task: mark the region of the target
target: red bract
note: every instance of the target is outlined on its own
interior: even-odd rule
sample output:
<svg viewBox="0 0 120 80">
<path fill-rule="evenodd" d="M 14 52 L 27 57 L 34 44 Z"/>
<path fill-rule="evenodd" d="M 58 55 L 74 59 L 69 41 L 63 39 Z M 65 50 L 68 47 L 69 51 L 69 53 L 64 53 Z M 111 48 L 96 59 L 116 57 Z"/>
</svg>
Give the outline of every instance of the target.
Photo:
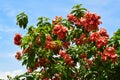
<svg viewBox="0 0 120 80">
<path fill-rule="evenodd" d="M 52 33 L 57 35 L 59 39 L 62 39 L 66 37 L 66 34 L 68 30 L 68 28 L 63 26 L 64 25 L 58 24 L 56 25 L 55 25 Z"/>
<path fill-rule="evenodd" d="M 68 14 L 67 19 L 72 22 L 73 22 L 78 26 L 82 26 L 85 19 L 83 18 L 78 19 L 78 18 L 71 14 Z"/>
<path fill-rule="evenodd" d="M 52 42 L 52 38 L 49 34 L 46 36 L 45 49 L 55 50 L 57 46 L 57 45 L 53 40 Z"/>
<path fill-rule="evenodd" d="M 85 19 L 83 23 L 84 29 L 85 30 L 89 32 L 93 30 L 97 30 L 98 29 L 98 25 L 101 24 L 101 21 L 99 20 L 100 18 L 101 17 L 96 14 L 88 12 L 86 12 L 84 16 L 84 20 Z"/>
<path fill-rule="evenodd" d="M 52 23 L 55 24 L 59 23 L 62 19 L 62 16 L 58 17 L 57 15 L 55 18 L 55 19 L 52 20 Z"/>
<path fill-rule="evenodd" d="M 89 39 L 91 41 L 95 42 L 98 49 L 99 48 L 100 48 L 107 45 L 109 36 L 104 28 L 100 28 L 100 30 L 96 32 L 91 33 Z"/>
<path fill-rule="evenodd" d="M 92 32 L 94 33 L 90 34 L 90 38 L 89 36 L 90 41 L 96 41 L 99 37 L 99 33 L 97 32 Z"/>
<path fill-rule="evenodd" d="M 66 51 L 61 50 L 60 49 L 59 54 L 62 58 L 66 55 Z"/>
<path fill-rule="evenodd" d="M 67 17 L 68 20 L 71 21 L 72 21 L 74 16 L 72 14 L 68 14 Z"/>
<path fill-rule="evenodd" d="M 46 58 L 42 57 L 41 59 L 40 57 L 40 62 L 39 60 L 40 66 L 44 66 L 51 61 Z"/>
<path fill-rule="evenodd" d="M 68 63 L 71 68 L 74 62 L 73 60 L 70 60 Z"/>
<path fill-rule="evenodd" d="M 67 49 L 68 49 L 69 45 L 70 47 L 70 42 L 62 42 L 63 47 Z"/>
<path fill-rule="evenodd" d="M 65 56 L 63 57 L 66 62 L 68 62 L 72 59 L 69 54 L 65 54 L 67 55 L 63 55 Z"/>
<path fill-rule="evenodd" d="M 65 61 L 65 62 L 71 66 L 72 66 L 74 62 L 69 54 L 65 53 L 67 52 L 63 50 L 60 50 L 59 53 L 60 57 L 62 57 Z"/>
<path fill-rule="evenodd" d="M 96 40 L 96 44 L 97 48 L 100 48 L 107 45 L 108 41 L 109 40 L 104 37 L 100 37 Z"/>
<path fill-rule="evenodd" d="M 49 33 L 46 37 L 46 40 L 49 41 L 53 41 L 52 37 L 51 37 Z"/>
<path fill-rule="evenodd" d="M 99 34 L 102 36 L 110 37 L 109 36 L 107 33 L 106 29 L 102 28 L 99 29 Z"/>
<path fill-rule="evenodd" d="M 18 60 L 22 59 L 21 58 L 21 52 L 16 52 L 15 58 Z"/>
<path fill-rule="evenodd" d="M 88 54 L 84 53 L 80 55 L 80 58 L 84 59 L 85 57 L 86 59 L 87 55 Z"/>
<path fill-rule="evenodd" d="M 22 41 L 21 42 L 22 37 L 21 34 L 15 34 L 14 40 L 14 44 L 19 45 L 21 45 Z"/>
<path fill-rule="evenodd" d="M 117 61 L 118 57 L 118 56 L 115 52 L 115 51 L 114 47 L 107 47 L 104 51 L 102 55 L 101 60 L 107 61 L 105 60 L 109 59 L 107 60 L 112 60 L 113 64 L 114 63 Z"/>
<path fill-rule="evenodd" d="M 45 49 L 56 50 L 59 48 L 58 44 L 56 42 L 52 41 L 46 41 L 45 45 Z"/>
<path fill-rule="evenodd" d="M 83 34 L 81 34 L 80 38 L 74 38 L 75 43 L 78 45 L 84 44 L 86 40 L 86 36 L 83 32 Z"/>
</svg>

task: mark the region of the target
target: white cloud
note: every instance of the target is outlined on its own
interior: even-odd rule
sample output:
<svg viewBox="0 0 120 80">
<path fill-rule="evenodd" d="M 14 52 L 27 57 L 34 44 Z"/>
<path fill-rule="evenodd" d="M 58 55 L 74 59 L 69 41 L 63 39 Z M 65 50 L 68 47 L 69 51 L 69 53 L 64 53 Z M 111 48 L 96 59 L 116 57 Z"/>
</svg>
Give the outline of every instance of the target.
<svg viewBox="0 0 120 80">
<path fill-rule="evenodd" d="M 20 70 L 16 70 L 14 71 L 1 72 L 0 70 L 0 79 L 8 80 L 7 79 L 7 75 L 11 76 L 12 77 L 16 77 L 14 76 L 19 75 L 25 72 L 26 71 Z"/>
</svg>

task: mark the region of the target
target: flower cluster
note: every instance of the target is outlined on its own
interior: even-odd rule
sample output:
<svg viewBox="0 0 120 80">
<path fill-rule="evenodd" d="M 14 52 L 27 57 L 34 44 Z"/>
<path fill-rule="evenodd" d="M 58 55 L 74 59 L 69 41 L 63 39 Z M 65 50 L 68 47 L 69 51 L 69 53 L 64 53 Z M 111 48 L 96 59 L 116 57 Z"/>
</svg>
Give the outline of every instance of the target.
<svg viewBox="0 0 120 80">
<path fill-rule="evenodd" d="M 15 56 L 17 60 L 21 60 L 23 66 L 24 64 L 27 68 L 28 74 L 25 74 L 26 79 L 28 79 L 26 75 L 30 75 L 31 79 L 30 80 L 34 79 L 39 80 L 92 80 L 93 78 L 99 80 L 106 80 L 111 79 L 111 77 L 112 73 L 110 72 L 115 72 L 115 74 L 120 74 L 115 71 L 114 71 L 119 65 L 119 38 L 119 33 L 117 33 L 118 35 L 113 37 L 110 40 L 109 36 L 104 28 L 98 28 L 98 26 L 102 23 L 100 20 L 100 16 L 94 13 L 88 12 L 85 8 L 81 8 L 81 5 L 75 5 L 77 6 L 73 7 L 73 11 L 69 14 L 68 15 L 66 20 L 61 17 L 56 16 L 50 23 L 47 18 L 43 17 L 40 17 L 36 27 L 32 26 L 28 27 L 28 31 L 24 37 L 20 37 L 22 36 L 20 34 L 16 34 L 14 38 L 14 43 L 20 46 L 22 50 L 22 54 L 21 52 L 17 52 Z M 106 68 L 108 69 L 110 70 L 106 70 Z M 111 68 L 112 65 L 112 70 Z M 99 77 L 98 75 L 99 72 Z"/>
<path fill-rule="evenodd" d="M 21 42 L 22 37 L 21 34 L 15 34 L 14 40 L 14 44 L 19 45 L 21 45 L 22 41 Z"/>
<path fill-rule="evenodd" d="M 89 32 L 93 30 L 97 30 L 98 29 L 98 25 L 101 24 L 101 21 L 98 19 L 102 18 L 96 14 L 88 12 L 86 12 L 84 16 L 83 24 L 84 28 L 84 30 L 88 31 Z"/>
<path fill-rule="evenodd" d="M 99 18 L 101 17 L 96 14 L 88 12 L 86 12 L 84 16 L 79 19 L 74 16 L 75 15 L 70 14 L 69 13 L 67 17 L 69 21 L 73 22 L 78 26 L 83 26 L 85 31 L 88 31 L 89 32 L 93 30 L 97 30 L 98 29 L 98 25 L 102 23 L 99 19 L 101 19 Z"/>
<path fill-rule="evenodd" d="M 68 28 L 63 26 L 62 24 L 56 24 L 54 27 L 53 32 L 52 33 L 58 36 L 59 39 L 64 39 L 66 37 L 68 30 Z"/>
<path fill-rule="evenodd" d="M 62 16 L 58 17 L 57 15 L 55 18 L 55 19 L 52 20 L 52 23 L 55 24 L 59 23 L 62 19 Z"/>
<path fill-rule="evenodd" d="M 86 39 L 86 35 L 83 33 L 82 33 L 79 38 L 74 38 L 74 40 L 77 45 L 80 45 L 85 43 L 87 38 Z"/>
<path fill-rule="evenodd" d="M 63 47 L 66 49 L 68 49 L 69 45 L 70 47 L 70 42 L 62 42 Z"/>
<path fill-rule="evenodd" d="M 46 66 L 44 65 L 50 62 L 50 60 L 48 59 L 43 57 L 39 59 L 41 60 L 39 62 L 40 66 Z"/>
<path fill-rule="evenodd" d="M 22 59 L 21 58 L 21 52 L 16 52 L 15 58 L 18 60 Z"/>
<path fill-rule="evenodd" d="M 46 36 L 45 49 L 56 50 L 58 48 L 58 44 L 52 40 L 52 38 L 49 34 Z"/>
<path fill-rule="evenodd" d="M 72 59 L 70 55 L 65 52 L 67 51 L 61 50 L 59 52 L 60 57 L 62 57 L 65 61 L 65 62 L 71 66 L 72 66 L 74 61 Z"/>
<path fill-rule="evenodd" d="M 100 30 L 96 32 L 91 33 L 90 36 L 90 41 L 94 41 L 96 44 L 97 48 L 100 48 L 107 45 L 109 36 L 104 28 L 100 28 Z"/>
<path fill-rule="evenodd" d="M 108 60 L 112 60 L 113 64 L 114 63 L 118 60 L 118 56 L 115 52 L 115 49 L 112 47 L 107 47 L 104 51 L 101 57 L 101 60 L 105 61 Z"/>
</svg>

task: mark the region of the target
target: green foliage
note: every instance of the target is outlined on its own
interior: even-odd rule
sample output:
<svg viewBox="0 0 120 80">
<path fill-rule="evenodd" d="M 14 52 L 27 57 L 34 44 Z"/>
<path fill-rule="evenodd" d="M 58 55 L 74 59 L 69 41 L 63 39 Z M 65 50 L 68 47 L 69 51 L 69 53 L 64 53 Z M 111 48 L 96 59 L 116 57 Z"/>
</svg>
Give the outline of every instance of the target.
<svg viewBox="0 0 120 80">
<path fill-rule="evenodd" d="M 117 31 L 113 37 L 108 40 L 110 41 L 105 43 L 104 38 L 107 42 L 108 38 L 107 32 L 103 29 L 103 32 L 98 29 L 87 31 L 85 30 L 86 26 L 86 25 L 82 24 L 81 26 L 77 26 L 75 22 L 73 21 L 75 21 L 79 22 L 82 16 L 83 19 L 85 14 L 86 9 L 85 8 L 81 8 L 82 4 L 77 4 L 79 5 L 74 6 L 72 11 L 71 13 L 72 15 L 75 20 L 71 21 L 67 19 L 64 19 L 60 17 L 56 17 L 52 22 L 53 23 L 49 22 L 49 18 L 43 17 L 39 17 L 36 26 L 30 26 L 26 29 L 27 23 L 27 22 L 23 20 L 27 20 L 27 15 L 23 13 L 20 13 L 17 17 L 17 24 L 21 27 L 22 27 L 28 31 L 22 38 L 22 43 L 20 46 L 22 50 L 22 51 L 20 58 L 21 62 L 22 60 L 22 65 L 25 65 L 28 71 L 28 72 L 25 73 L 21 75 L 17 76 L 13 79 L 18 80 L 23 77 L 24 77 L 28 80 L 54 80 L 55 77 L 55 80 L 111 80 L 115 80 L 119 79 L 119 73 L 118 75 L 120 65 L 120 61 L 119 57 L 120 53 L 120 30 Z M 94 37 L 92 34 L 92 41 L 91 38 L 91 34 L 96 32 L 99 32 L 99 35 L 96 34 Z M 107 47 L 112 47 L 113 51 L 108 52 L 112 50 L 106 50 Z M 90 23 L 87 27 L 88 28 L 92 26 L 92 29 L 94 26 Z M 97 37 L 101 36 L 103 40 L 102 41 Z M 100 48 L 96 46 L 98 45 L 102 45 Z M 116 49 L 116 53 L 114 53 L 114 47 Z M 96 14 L 92 15 L 95 19 Z M 9 80 L 13 80 L 10 77 Z M 90 12 L 88 16 L 91 15 Z M 96 25 L 97 21 L 96 23 L 93 25 Z M 89 22 L 85 23 L 88 24 Z M 101 31 L 102 34 L 100 34 Z M 115 60 L 115 62 L 112 61 Z M 110 58 L 112 57 L 113 59 Z"/>
<path fill-rule="evenodd" d="M 27 27 L 28 21 L 28 16 L 23 12 L 21 13 L 16 16 L 17 18 L 17 23 L 16 24 L 20 26 L 20 28 L 26 29 L 25 28 Z"/>
<path fill-rule="evenodd" d="M 81 8 L 82 4 L 78 4 L 72 7 L 74 8 L 71 9 L 74 9 L 70 12 L 73 14 L 77 17 L 79 17 L 77 18 L 83 17 L 84 13 L 87 9 L 83 8 Z"/>
</svg>

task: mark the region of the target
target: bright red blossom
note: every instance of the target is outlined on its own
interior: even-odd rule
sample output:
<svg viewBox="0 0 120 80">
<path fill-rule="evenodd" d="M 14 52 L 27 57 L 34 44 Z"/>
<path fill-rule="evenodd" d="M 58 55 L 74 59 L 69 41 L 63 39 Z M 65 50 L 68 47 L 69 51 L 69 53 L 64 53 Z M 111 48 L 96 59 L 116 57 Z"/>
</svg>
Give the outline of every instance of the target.
<svg viewBox="0 0 120 80">
<path fill-rule="evenodd" d="M 55 25 L 52 33 L 57 35 L 59 39 L 62 39 L 66 37 L 66 33 L 68 32 L 68 28 L 63 26 L 64 25 L 58 24 L 56 25 Z"/>
<path fill-rule="evenodd" d="M 14 40 L 14 44 L 19 45 L 21 45 L 22 41 L 21 42 L 22 37 L 21 34 L 15 34 Z"/>
<path fill-rule="evenodd" d="M 68 49 L 69 45 L 70 47 L 70 42 L 62 42 L 63 47 L 67 49 Z"/>
<path fill-rule="evenodd" d="M 75 43 L 78 45 L 84 44 L 86 40 L 86 35 L 84 33 L 80 35 L 80 38 L 74 38 Z"/>
<path fill-rule="evenodd" d="M 102 22 L 98 19 L 102 18 L 96 14 L 88 12 L 86 12 L 84 16 L 78 19 L 77 17 L 71 14 L 67 14 L 69 15 L 67 17 L 69 21 L 73 22 L 78 26 L 83 26 L 85 31 L 88 31 L 89 32 L 93 30 L 97 30 L 98 28 L 98 24 L 99 26 Z"/>
<path fill-rule="evenodd" d="M 97 30 L 98 29 L 98 25 L 102 23 L 99 19 L 102 18 L 96 14 L 88 12 L 86 12 L 84 16 L 85 20 L 83 22 L 84 30 L 88 31 L 89 32 L 93 30 Z"/>
<path fill-rule="evenodd" d="M 49 41 L 53 41 L 52 37 L 51 37 L 49 33 L 46 37 L 46 40 Z"/>
<path fill-rule="evenodd" d="M 62 58 L 67 54 L 66 51 L 62 50 L 61 51 L 60 49 L 59 54 Z"/>
<path fill-rule="evenodd" d="M 60 57 L 62 57 L 65 61 L 65 62 L 71 66 L 72 66 L 74 62 L 69 54 L 65 53 L 67 52 L 63 50 L 60 50 L 59 53 Z"/>
<path fill-rule="evenodd" d="M 60 47 L 57 43 L 53 41 L 52 37 L 48 34 L 46 37 L 45 48 L 45 49 L 56 50 L 60 48 Z"/>
<path fill-rule="evenodd" d="M 109 36 L 104 28 L 100 28 L 100 30 L 96 32 L 91 33 L 89 39 L 91 41 L 95 42 L 98 49 L 99 48 L 100 48 L 107 45 Z"/>
<path fill-rule="evenodd" d="M 102 46 L 106 46 L 108 42 L 108 41 L 109 40 L 104 37 L 100 37 L 96 40 L 96 44 L 97 48 L 101 48 Z"/>
<path fill-rule="evenodd" d="M 104 51 L 102 55 L 101 60 L 106 61 L 107 59 L 112 60 L 113 63 L 117 61 L 118 57 L 118 56 L 115 52 L 115 51 L 114 47 L 107 47 Z"/>
<path fill-rule="evenodd" d="M 44 66 L 48 63 L 50 63 L 50 60 L 46 58 L 42 57 L 42 59 L 41 57 L 39 62 L 40 66 Z"/>
</svg>

